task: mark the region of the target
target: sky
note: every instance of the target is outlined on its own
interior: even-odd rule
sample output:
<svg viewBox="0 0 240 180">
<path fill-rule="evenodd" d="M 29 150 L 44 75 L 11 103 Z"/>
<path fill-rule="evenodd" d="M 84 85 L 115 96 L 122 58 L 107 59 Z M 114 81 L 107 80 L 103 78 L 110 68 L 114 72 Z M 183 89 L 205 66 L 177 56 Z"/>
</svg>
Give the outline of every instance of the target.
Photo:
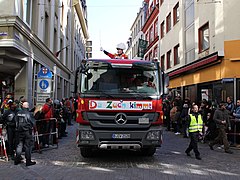
<svg viewBox="0 0 240 180">
<path fill-rule="evenodd" d="M 92 40 L 93 44 L 93 58 L 109 58 L 104 53 L 100 51 L 100 47 L 103 47 L 103 49 L 111 53 L 116 53 L 116 45 L 120 43 L 125 43 L 126 47 L 128 47 L 126 43 L 131 34 L 130 29 L 142 5 L 143 0 L 87 0 L 87 15 L 89 36 L 90 36 L 89 40 Z"/>
</svg>

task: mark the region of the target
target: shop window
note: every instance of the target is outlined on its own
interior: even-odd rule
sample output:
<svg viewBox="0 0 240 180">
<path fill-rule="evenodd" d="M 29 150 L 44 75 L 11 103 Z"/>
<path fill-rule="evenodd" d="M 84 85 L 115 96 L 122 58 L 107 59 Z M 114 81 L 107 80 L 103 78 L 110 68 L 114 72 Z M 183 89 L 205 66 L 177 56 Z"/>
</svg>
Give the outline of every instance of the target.
<svg viewBox="0 0 240 180">
<path fill-rule="evenodd" d="M 199 29 L 199 53 L 200 53 L 208 49 L 209 49 L 209 23 L 207 23 L 200 28 Z"/>
</svg>

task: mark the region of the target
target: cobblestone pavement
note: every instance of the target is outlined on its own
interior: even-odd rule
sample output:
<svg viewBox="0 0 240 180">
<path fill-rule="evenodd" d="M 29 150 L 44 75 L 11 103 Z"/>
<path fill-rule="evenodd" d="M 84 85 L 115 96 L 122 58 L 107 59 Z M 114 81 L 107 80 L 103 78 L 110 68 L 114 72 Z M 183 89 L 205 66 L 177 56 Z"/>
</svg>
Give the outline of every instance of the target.
<svg viewBox="0 0 240 180">
<path fill-rule="evenodd" d="M 90 179 L 105 180 L 115 179 L 119 180 L 166 179 L 215 179 L 219 180 L 232 179 L 240 179 L 240 173 L 239 169 L 240 165 L 240 150 L 233 149 L 234 154 L 227 154 L 221 149 L 210 150 L 207 144 L 203 144 L 199 143 L 199 149 L 202 157 L 201 161 L 195 159 L 194 155 L 191 157 L 186 156 L 184 152 L 190 140 L 175 135 L 171 132 L 164 131 L 164 139 L 163 146 L 159 148 L 153 157 L 143 157 L 134 152 L 112 151 L 99 152 L 96 157 L 85 159 L 81 157 L 79 148 L 75 145 L 75 126 L 69 126 L 68 128 L 69 136 L 60 140 L 58 148 L 45 151 L 41 154 L 35 152 L 32 155 L 32 159 L 38 163 L 34 166 L 26 167 L 25 164 L 14 165 L 12 160 L 8 162 L 0 161 L 0 179 L 35 179 L 39 180 L 44 179 L 71 179 L 92 180 Z"/>
</svg>

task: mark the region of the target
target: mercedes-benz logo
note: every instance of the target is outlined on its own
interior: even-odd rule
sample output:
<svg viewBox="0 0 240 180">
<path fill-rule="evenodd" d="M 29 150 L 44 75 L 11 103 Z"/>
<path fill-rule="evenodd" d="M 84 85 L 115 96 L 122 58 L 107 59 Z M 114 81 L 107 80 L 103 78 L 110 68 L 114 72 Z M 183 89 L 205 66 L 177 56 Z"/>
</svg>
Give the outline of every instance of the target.
<svg viewBox="0 0 240 180">
<path fill-rule="evenodd" d="M 127 122 L 127 118 L 126 114 L 122 113 L 118 113 L 115 117 L 115 121 L 117 124 L 122 125 L 126 123 Z"/>
</svg>

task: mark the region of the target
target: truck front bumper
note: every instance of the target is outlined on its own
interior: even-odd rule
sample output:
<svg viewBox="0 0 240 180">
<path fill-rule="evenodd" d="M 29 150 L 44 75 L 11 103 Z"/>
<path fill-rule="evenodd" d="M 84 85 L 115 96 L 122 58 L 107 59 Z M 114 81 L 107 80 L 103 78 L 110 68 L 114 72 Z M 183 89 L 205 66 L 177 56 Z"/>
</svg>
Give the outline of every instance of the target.
<svg viewBox="0 0 240 180">
<path fill-rule="evenodd" d="M 162 142 L 162 129 L 158 127 L 151 127 L 151 129 L 147 130 L 130 130 L 126 131 L 118 130 L 92 130 L 90 127 L 86 126 L 80 126 L 77 131 L 78 131 L 77 136 L 77 140 L 78 146 L 93 146 L 97 148 L 104 149 L 139 149 L 147 147 L 157 147 L 161 146 Z"/>
</svg>

